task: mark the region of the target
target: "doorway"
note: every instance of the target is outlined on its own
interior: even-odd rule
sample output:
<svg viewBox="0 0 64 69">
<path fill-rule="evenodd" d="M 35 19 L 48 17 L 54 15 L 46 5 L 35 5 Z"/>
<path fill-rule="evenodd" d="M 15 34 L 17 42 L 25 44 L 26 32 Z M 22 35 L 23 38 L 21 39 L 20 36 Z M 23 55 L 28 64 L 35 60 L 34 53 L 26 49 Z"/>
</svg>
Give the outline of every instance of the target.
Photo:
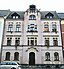
<svg viewBox="0 0 64 69">
<path fill-rule="evenodd" d="M 35 54 L 36 53 L 33 52 L 29 53 L 29 65 L 35 65 Z"/>
</svg>

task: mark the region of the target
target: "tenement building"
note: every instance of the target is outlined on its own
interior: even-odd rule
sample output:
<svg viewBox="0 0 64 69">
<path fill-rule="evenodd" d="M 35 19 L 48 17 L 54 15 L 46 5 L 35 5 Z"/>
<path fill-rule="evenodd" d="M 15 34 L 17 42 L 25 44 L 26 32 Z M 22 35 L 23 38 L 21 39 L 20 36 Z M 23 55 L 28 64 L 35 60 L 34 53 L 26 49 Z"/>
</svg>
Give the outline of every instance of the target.
<svg viewBox="0 0 64 69">
<path fill-rule="evenodd" d="M 62 45 L 63 51 L 63 60 L 64 58 L 64 13 L 58 13 L 59 18 L 60 16 L 61 22 L 61 28 L 62 34 L 61 32 L 62 36 L 62 43 L 63 47 Z"/>
<path fill-rule="evenodd" d="M 31 65 L 40 64 L 63 64 L 63 57 L 62 46 L 61 25 L 61 20 L 58 15 L 59 14 L 55 12 L 57 11 L 41 11 L 37 9 L 35 5 L 30 5 L 28 9 L 25 11 L 10 11 L 8 15 L 7 15 L 5 20 L 4 21 L 3 35 L 2 38 L 3 36 L 2 41 L 2 48 L 1 46 L 2 52 L 1 61 L 16 61 L 20 63 L 21 64 L 27 64 Z"/>
</svg>

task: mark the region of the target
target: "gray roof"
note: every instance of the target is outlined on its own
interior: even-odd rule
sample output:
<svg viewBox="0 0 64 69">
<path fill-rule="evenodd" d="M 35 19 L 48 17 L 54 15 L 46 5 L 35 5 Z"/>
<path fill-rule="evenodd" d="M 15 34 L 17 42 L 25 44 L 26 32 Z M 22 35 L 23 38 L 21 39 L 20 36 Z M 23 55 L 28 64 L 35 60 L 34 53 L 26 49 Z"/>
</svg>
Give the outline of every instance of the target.
<svg viewBox="0 0 64 69">
<path fill-rule="evenodd" d="M 60 19 L 64 19 L 64 13 L 58 13 L 58 15 Z"/>
<path fill-rule="evenodd" d="M 0 17 L 4 17 L 7 16 L 10 12 L 10 10 L 0 10 Z"/>
<path fill-rule="evenodd" d="M 24 11 L 16 11 L 4 10 L 0 10 L 0 17 L 4 17 L 7 16 L 7 19 L 12 19 L 12 16 L 11 15 L 16 12 L 19 16 L 20 14 L 20 19 L 22 19 L 23 21 L 24 17 Z M 53 18 L 53 19 L 57 19 L 61 18 L 59 19 L 64 19 L 64 13 L 56 13 L 56 11 L 40 11 L 41 15 L 41 19 L 46 19 L 45 16 L 46 15 L 50 12 L 51 13 L 54 15 Z"/>
<path fill-rule="evenodd" d="M 56 11 L 42 11 L 41 14 L 41 19 L 46 19 L 45 16 L 46 15 L 50 12 L 51 13 L 54 15 L 53 18 L 54 19 L 59 19 L 58 15 L 57 15 Z"/>
<path fill-rule="evenodd" d="M 8 14 L 7 19 L 12 19 L 12 16 L 11 15 L 15 13 L 17 13 L 20 17 L 20 19 L 24 19 L 24 12 L 20 11 L 11 11 L 9 15 Z"/>
</svg>

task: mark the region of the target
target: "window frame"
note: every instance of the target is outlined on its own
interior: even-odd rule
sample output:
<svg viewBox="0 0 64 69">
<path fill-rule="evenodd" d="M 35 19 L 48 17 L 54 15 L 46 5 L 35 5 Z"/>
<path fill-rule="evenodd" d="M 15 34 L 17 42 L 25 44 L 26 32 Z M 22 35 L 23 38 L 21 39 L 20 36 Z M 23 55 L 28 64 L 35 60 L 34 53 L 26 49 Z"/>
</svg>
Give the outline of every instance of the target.
<svg viewBox="0 0 64 69">
<path fill-rule="evenodd" d="M 36 20 L 36 16 L 34 15 L 30 15 L 29 18 L 29 20 Z"/>
<path fill-rule="evenodd" d="M 27 37 L 27 42 L 28 46 L 31 45 L 29 46 L 33 46 L 37 45 L 37 37 Z M 33 44 L 30 42 L 33 41 Z"/>
<path fill-rule="evenodd" d="M 48 22 L 44 22 L 44 32 L 49 32 L 49 23 Z"/>
<path fill-rule="evenodd" d="M 45 61 L 50 61 L 50 54 L 51 53 L 47 52 L 45 54 Z"/>
<path fill-rule="evenodd" d="M 52 22 L 52 32 L 57 32 L 57 27 L 56 22 Z"/>
<path fill-rule="evenodd" d="M 59 61 L 59 54 L 60 53 L 56 52 L 54 54 L 54 61 Z"/>
</svg>

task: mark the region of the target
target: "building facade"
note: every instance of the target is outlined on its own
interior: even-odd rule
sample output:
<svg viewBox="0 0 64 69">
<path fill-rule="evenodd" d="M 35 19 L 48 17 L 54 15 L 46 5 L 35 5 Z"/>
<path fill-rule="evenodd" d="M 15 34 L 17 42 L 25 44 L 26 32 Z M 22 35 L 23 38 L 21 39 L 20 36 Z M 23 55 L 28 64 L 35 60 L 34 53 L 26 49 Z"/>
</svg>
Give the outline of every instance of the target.
<svg viewBox="0 0 64 69">
<path fill-rule="evenodd" d="M 63 62 L 64 60 L 64 13 L 58 13 L 59 18 L 60 16 L 61 21 L 61 25 L 62 37 L 62 43 L 63 47 L 62 45 L 63 51 Z"/>
<path fill-rule="evenodd" d="M 11 11 L 7 17 L 6 18 L 4 24 L 3 38 L 2 41 L 2 56 L 1 61 L 16 61 L 20 63 L 21 64 L 27 64 L 31 65 L 40 64 L 63 64 L 63 58 L 62 45 L 61 30 L 61 21 L 57 13 L 55 12 L 57 11 L 41 11 L 37 9 L 35 5 L 30 5 L 28 9 L 25 11 L 24 12 L 20 11 Z"/>
</svg>

